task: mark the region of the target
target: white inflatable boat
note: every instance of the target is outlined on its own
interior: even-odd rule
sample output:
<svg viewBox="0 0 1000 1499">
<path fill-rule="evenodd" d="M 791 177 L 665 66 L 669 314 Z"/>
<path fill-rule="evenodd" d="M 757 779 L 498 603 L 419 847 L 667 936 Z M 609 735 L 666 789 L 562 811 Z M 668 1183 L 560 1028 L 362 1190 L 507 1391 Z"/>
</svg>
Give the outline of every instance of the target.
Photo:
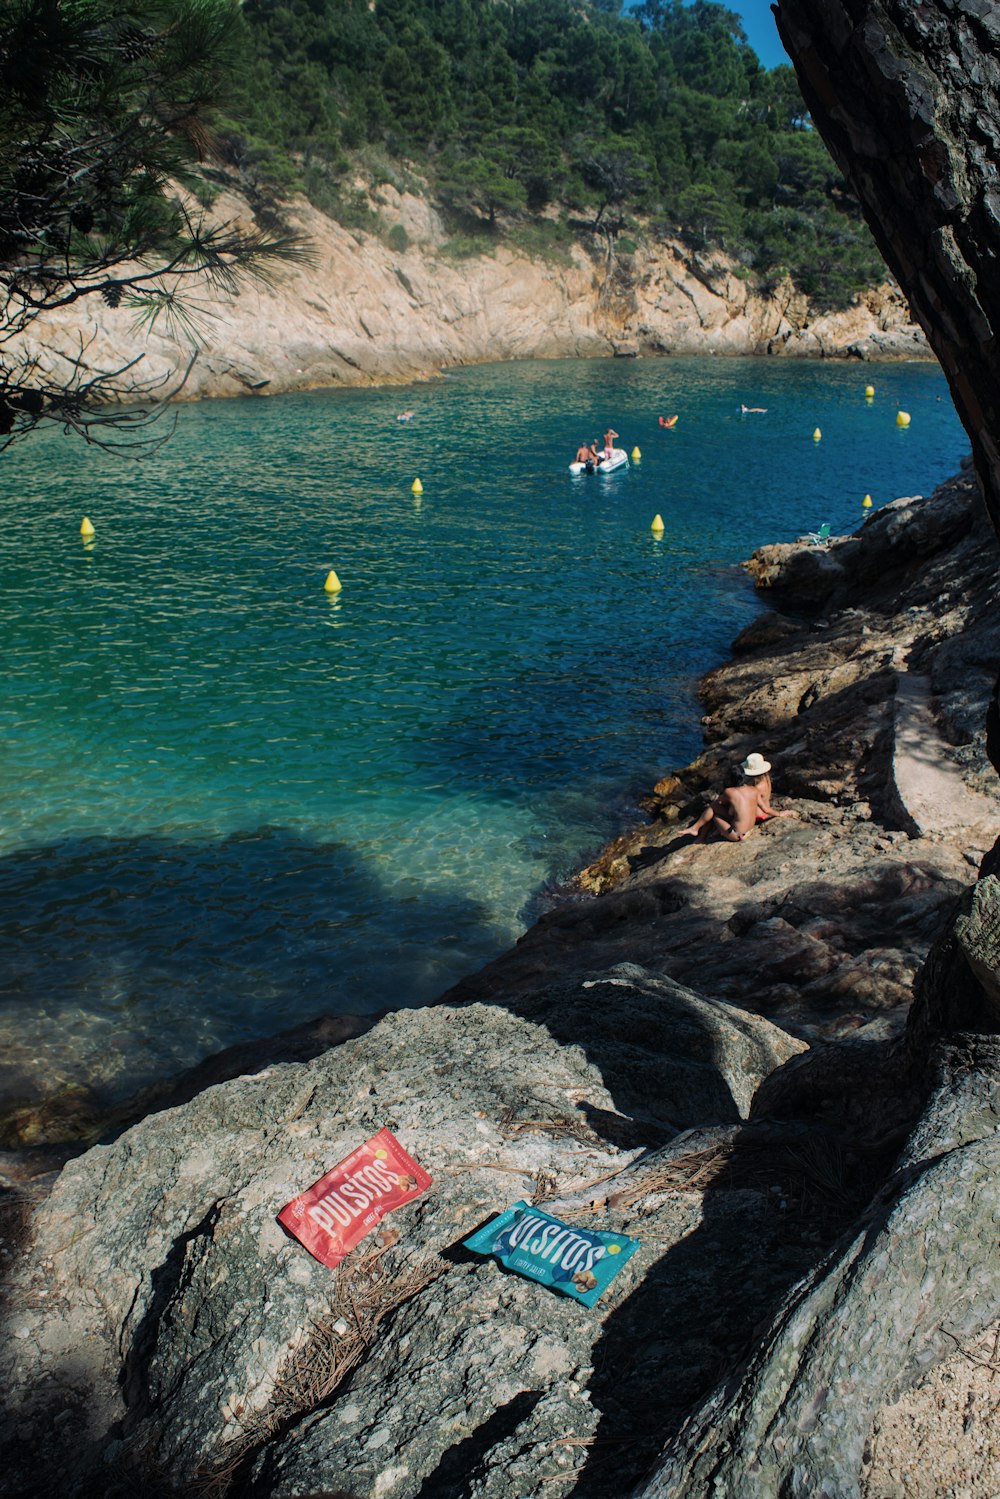
<svg viewBox="0 0 1000 1499">
<path fill-rule="evenodd" d="M 622 449 L 612 449 L 611 457 L 599 460 L 597 464 L 592 463 L 574 462 L 569 465 L 569 470 L 571 474 L 577 475 L 585 473 L 610 473 L 624 466 L 628 466 L 628 453 Z"/>
</svg>

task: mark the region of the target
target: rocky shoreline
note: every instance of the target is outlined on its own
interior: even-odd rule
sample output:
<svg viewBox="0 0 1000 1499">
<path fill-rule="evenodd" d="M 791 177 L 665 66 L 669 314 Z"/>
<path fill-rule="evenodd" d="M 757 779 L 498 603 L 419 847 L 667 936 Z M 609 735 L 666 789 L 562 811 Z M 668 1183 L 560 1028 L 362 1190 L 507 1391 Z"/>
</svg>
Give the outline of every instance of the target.
<svg viewBox="0 0 1000 1499">
<path fill-rule="evenodd" d="M 749 570 L 776 603 L 735 641 L 733 659 L 703 682 L 705 750 L 691 765 L 667 774 L 649 798 L 650 822 L 613 844 L 512 950 L 424 1011 L 393 1011 L 311 1060 L 272 1060 L 149 1116 L 114 1140 L 5 1195 L 5 1223 L 30 1207 L 22 1248 L 5 1248 L 4 1475 L 10 1494 L 216 1493 L 293 1499 L 323 1493 L 366 1499 L 517 1499 L 551 1492 L 606 1499 L 642 1490 L 662 1451 L 682 1453 L 686 1419 L 767 1342 L 783 1301 L 819 1275 L 913 1143 L 922 1094 L 902 1059 L 917 974 L 994 841 L 1000 794 L 983 739 L 1000 627 L 995 540 L 968 469 L 929 498 L 894 501 L 851 537 L 758 551 Z M 435 1179 L 430 1192 L 388 1219 L 334 1272 L 317 1263 L 275 1223 L 276 1210 L 385 1124 Z M 576 1224 L 633 1234 L 642 1244 L 593 1311 L 467 1254 L 461 1241 L 493 1213 L 521 1198 Z M 775 800 L 796 816 L 763 825 L 742 845 L 695 845 L 676 832 L 751 748 L 775 761 Z M 855 1477 L 837 1493 L 932 1495 L 899 1440 L 884 1460 L 846 1450 Z M 983 1428 L 974 1422 L 954 1442 L 953 1464 L 984 1468 Z M 915 1341 L 908 1384 L 942 1357 Z M 869 1432 L 886 1427 L 888 1411 L 877 1406 L 854 1417 Z M 709 1492 L 679 1480 L 650 1494 Z M 872 1352 L 847 1348 L 845 1369 Z M 778 1493 L 762 1475 L 753 1495 Z"/>
<path fill-rule="evenodd" d="M 445 224 L 428 202 L 385 184 L 370 193 L 370 210 L 379 232 L 346 229 L 301 199 L 281 210 L 291 226 L 305 234 L 315 254 L 312 266 L 285 269 L 273 283 L 247 283 L 235 297 L 189 294 L 199 344 L 159 323 L 138 329 L 127 306 L 111 309 L 93 297 L 37 320 L 21 342 L 41 370 L 65 377 L 81 358 L 88 379 L 140 359 L 135 376 L 183 399 L 268 394 L 323 387 L 403 384 L 433 378 L 443 369 L 478 363 L 533 358 L 700 354 L 928 360 L 929 349 L 896 286 L 870 288 L 842 312 L 819 311 L 787 282 L 766 296 L 753 293 L 735 267 L 716 254 L 693 252 L 677 240 L 657 240 L 626 254 L 594 253 L 583 240 L 547 261 L 500 244 L 491 254 L 459 255 L 450 247 Z M 245 199 L 226 188 L 212 207 L 217 220 L 253 227 L 253 214 Z M 194 352 L 198 354 L 182 387 L 178 386 Z M 406 249 L 389 248 L 394 232 Z"/>
</svg>

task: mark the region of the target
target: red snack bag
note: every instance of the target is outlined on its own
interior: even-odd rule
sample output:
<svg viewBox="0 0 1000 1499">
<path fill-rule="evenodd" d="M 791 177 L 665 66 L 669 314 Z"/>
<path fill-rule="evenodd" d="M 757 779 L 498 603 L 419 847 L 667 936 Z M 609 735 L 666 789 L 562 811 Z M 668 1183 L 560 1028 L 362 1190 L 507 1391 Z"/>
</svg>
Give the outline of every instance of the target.
<svg viewBox="0 0 1000 1499">
<path fill-rule="evenodd" d="M 351 1249 L 379 1223 L 385 1214 L 418 1196 L 431 1184 L 431 1178 L 406 1152 L 388 1128 L 383 1128 L 304 1192 L 283 1207 L 277 1218 L 320 1262 L 334 1269 Z"/>
</svg>

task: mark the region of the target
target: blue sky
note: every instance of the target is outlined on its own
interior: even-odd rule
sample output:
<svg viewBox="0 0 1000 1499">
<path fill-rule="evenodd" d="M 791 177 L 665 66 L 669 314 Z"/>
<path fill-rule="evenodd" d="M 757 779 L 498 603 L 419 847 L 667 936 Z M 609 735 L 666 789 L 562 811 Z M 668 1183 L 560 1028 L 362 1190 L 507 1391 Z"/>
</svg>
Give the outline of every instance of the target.
<svg viewBox="0 0 1000 1499">
<path fill-rule="evenodd" d="M 723 0 L 727 8 L 739 14 L 750 43 L 763 65 L 769 68 L 789 61 L 782 47 L 768 0 Z"/>
</svg>

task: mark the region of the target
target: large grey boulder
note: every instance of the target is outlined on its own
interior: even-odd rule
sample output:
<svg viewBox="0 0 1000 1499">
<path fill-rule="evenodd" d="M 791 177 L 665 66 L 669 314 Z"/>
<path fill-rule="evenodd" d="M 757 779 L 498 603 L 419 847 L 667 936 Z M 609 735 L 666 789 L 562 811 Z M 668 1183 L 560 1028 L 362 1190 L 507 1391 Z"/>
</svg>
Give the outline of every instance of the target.
<svg viewBox="0 0 1000 1499">
<path fill-rule="evenodd" d="M 954 938 L 981 987 L 983 998 L 991 1009 L 993 1025 L 1000 1027 L 1000 878 L 991 873 L 983 876 L 964 899 L 954 925 Z"/>
<path fill-rule="evenodd" d="M 691 1415 L 678 1439 L 671 1442 L 655 1475 L 636 1492 L 636 1499 L 788 1499 L 860 1499 L 865 1445 L 877 1412 L 957 1347 L 965 1345 L 996 1320 L 1000 1248 L 1000 1046 L 994 1037 L 967 1037 L 940 1049 L 936 1086 L 886 1185 L 835 1254 L 795 1287 L 748 1362 Z"/>
<path fill-rule="evenodd" d="M 634 1294 L 664 1251 L 695 1228 L 702 1214 L 697 1194 L 666 1203 L 659 1226 L 642 1224 L 643 1244 L 594 1313 L 462 1252 L 459 1242 L 490 1215 L 519 1198 L 550 1201 L 589 1201 L 592 1187 L 630 1167 L 642 1152 L 642 1136 L 660 1143 L 699 1113 L 704 1124 L 738 1128 L 763 1077 L 804 1048 L 773 1026 L 634 969 L 603 975 L 550 999 L 556 1030 L 576 1023 L 581 1044 L 554 1039 L 540 995 L 532 1018 L 482 1004 L 392 1013 L 368 1033 L 309 1063 L 284 1065 L 207 1090 L 186 1105 L 149 1117 L 111 1145 L 94 1149 L 67 1166 L 34 1222 L 34 1245 L 11 1285 L 0 1376 L 5 1395 L 9 1493 L 110 1494 L 123 1475 L 181 1490 L 207 1475 L 265 1495 L 335 1490 L 403 1499 L 453 1472 L 466 1440 L 478 1450 L 490 1494 L 515 1496 L 530 1487 L 503 1445 L 516 1429 L 530 1450 L 600 1422 L 583 1392 L 606 1320 Z M 312 1259 L 275 1221 L 277 1210 L 385 1124 L 435 1178 L 431 1191 L 391 1216 L 333 1272 Z M 661 1067 L 661 1098 L 640 1123 L 623 1117 L 616 1090 L 626 1091 L 631 1072 L 648 1080 Z M 639 1212 L 604 1205 L 595 1226 L 625 1228 Z M 691 1368 L 711 1367 L 718 1352 L 703 1351 Z"/>
<path fill-rule="evenodd" d="M 568 1041 L 578 1037 L 616 1099 L 618 1108 L 636 1119 L 653 1121 L 669 1132 L 709 1123 L 733 1123 L 746 1117 L 762 1080 L 804 1046 L 773 1025 L 761 1026 L 760 1018 L 733 1005 L 710 999 L 669 978 L 655 976 L 637 963 L 621 962 L 592 977 L 551 985 L 511 997 L 509 1004 L 524 1018 L 542 1022 L 555 1038 Z"/>
</svg>

